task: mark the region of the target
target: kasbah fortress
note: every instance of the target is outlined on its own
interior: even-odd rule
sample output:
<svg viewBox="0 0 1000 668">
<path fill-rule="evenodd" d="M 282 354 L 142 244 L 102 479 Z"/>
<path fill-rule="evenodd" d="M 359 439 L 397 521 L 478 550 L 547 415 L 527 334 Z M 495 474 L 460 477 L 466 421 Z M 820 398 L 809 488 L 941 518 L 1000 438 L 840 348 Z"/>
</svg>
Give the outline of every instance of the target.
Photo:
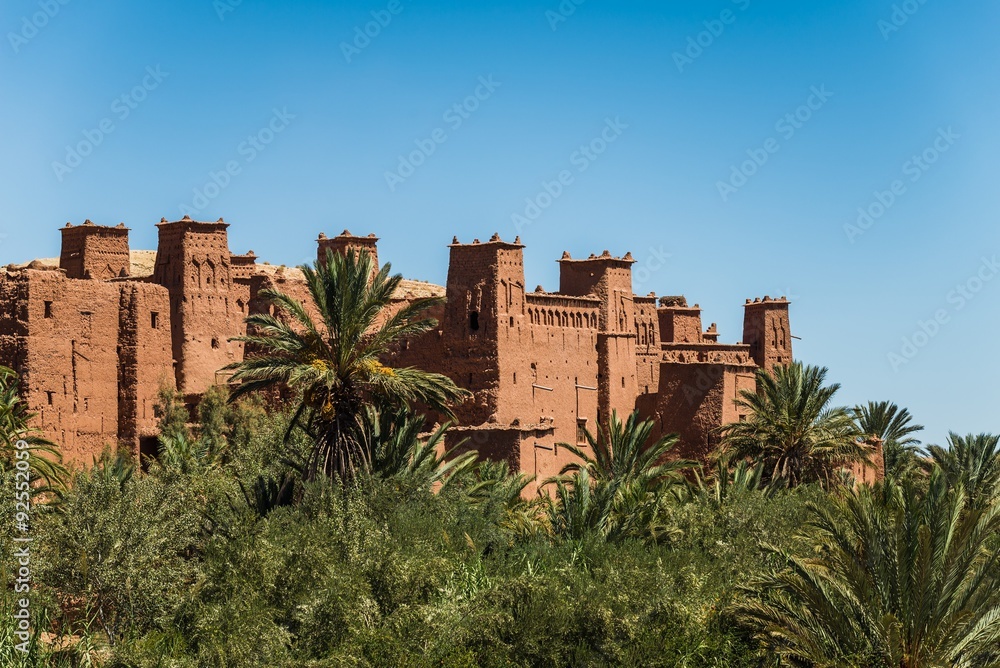
<svg viewBox="0 0 1000 668">
<path fill-rule="evenodd" d="M 557 444 L 583 442 L 583 429 L 593 431 L 614 411 L 623 417 L 635 410 L 655 421 L 658 432 L 680 434 L 677 456 L 704 460 L 717 443 L 719 426 L 746 418 L 733 402 L 741 390 L 755 389 L 755 372 L 793 361 L 787 299 L 767 297 L 745 301 L 742 343 L 721 344 L 714 324 L 703 330 L 698 304 L 689 305 L 683 296 L 633 295 L 631 254 L 616 258 L 607 252 L 580 259 L 562 255 L 558 291 L 526 290 L 521 241 L 505 242 L 497 234 L 486 242 L 451 243 L 446 287 L 404 280 L 395 298 L 397 302 L 443 294 L 447 302 L 431 314 L 440 322 L 435 330 L 397 346 L 391 363 L 444 373 L 474 396 L 454 409 L 459 423 L 449 433 L 450 444 L 464 439 L 484 457 L 508 461 L 512 468 L 544 479 L 557 473 L 573 456 Z M 187 218 L 158 224 L 158 251 L 130 251 L 127 227 L 86 224 L 64 226 L 59 262 L 41 260 L 0 270 L 0 362 L 20 372 L 23 397 L 46 437 L 60 444 L 65 461 L 89 466 L 109 443 L 143 456 L 157 453 L 157 395 L 164 384 L 176 388 L 191 409 L 211 386 L 229 382 L 226 366 L 244 358 L 244 344 L 230 340 L 246 333 L 245 317 L 272 309 L 260 292 L 274 288 L 309 303 L 301 270 L 258 263 L 253 251 L 238 256 L 229 250 L 226 222 L 199 222 Z M 317 256 L 366 248 L 377 259 L 377 237 L 344 234 L 318 238 Z"/>
</svg>

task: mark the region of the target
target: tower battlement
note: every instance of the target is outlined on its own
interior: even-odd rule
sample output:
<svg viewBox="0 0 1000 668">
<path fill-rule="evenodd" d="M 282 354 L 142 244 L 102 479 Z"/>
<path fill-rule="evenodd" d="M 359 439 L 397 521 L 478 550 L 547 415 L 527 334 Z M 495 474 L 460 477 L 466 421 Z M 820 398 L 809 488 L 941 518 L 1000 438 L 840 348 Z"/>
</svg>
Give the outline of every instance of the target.
<svg viewBox="0 0 1000 668">
<path fill-rule="evenodd" d="M 64 269 L 68 278 L 77 279 L 91 278 L 98 280 L 108 280 L 112 278 L 128 276 L 130 271 L 129 230 L 123 223 L 113 227 L 96 225 L 88 219 L 82 225 L 74 226 L 69 222 L 61 229 L 62 243 L 60 258 L 60 268 Z"/>
</svg>

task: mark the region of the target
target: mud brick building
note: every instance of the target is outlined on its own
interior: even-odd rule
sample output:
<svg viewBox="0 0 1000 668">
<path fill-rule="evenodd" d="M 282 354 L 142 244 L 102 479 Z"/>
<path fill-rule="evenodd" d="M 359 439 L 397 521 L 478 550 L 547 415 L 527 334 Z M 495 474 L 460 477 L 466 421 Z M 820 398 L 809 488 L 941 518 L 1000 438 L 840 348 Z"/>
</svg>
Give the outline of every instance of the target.
<svg viewBox="0 0 1000 668">
<path fill-rule="evenodd" d="M 788 300 L 767 298 L 745 301 L 742 343 L 721 344 L 714 324 L 704 330 L 699 306 L 681 297 L 632 294 L 632 255 L 612 256 L 608 251 L 582 259 L 562 254 L 558 292 L 526 288 L 521 240 L 504 241 L 497 234 L 486 242 L 451 243 L 446 287 L 405 280 L 395 298 L 399 304 L 418 297 L 444 295 L 447 303 L 434 313 L 439 326 L 419 339 L 400 343 L 391 362 L 441 372 L 472 393 L 472 398 L 455 409 L 460 423 L 448 434 L 451 443 L 464 439 L 484 456 L 507 460 L 515 468 L 543 479 L 558 472 L 571 456 L 559 443 L 579 443 L 614 411 L 623 416 L 637 409 L 656 422 L 659 432 L 681 434 L 680 456 L 702 458 L 715 446 L 720 425 L 743 419 L 733 401 L 741 390 L 755 388 L 754 372 L 792 361 Z M 66 458 L 86 465 L 107 444 L 145 453 L 155 451 L 156 421 L 153 409 L 160 386 L 176 387 L 192 407 L 211 386 L 229 382 L 223 367 L 244 357 L 243 345 L 230 340 L 245 333 L 245 316 L 272 308 L 260 295 L 263 289 L 278 289 L 306 302 L 308 293 L 300 270 L 258 263 L 253 251 L 240 255 L 230 252 L 225 221 L 201 222 L 188 219 L 161 222 L 157 252 L 129 250 L 128 228 L 66 224 L 59 260 L 40 260 L 0 270 L 0 362 L 21 372 L 24 397 L 47 436 L 61 444 Z M 334 237 L 319 235 L 317 255 L 363 248 L 377 257 L 377 237 L 344 233 Z"/>
</svg>

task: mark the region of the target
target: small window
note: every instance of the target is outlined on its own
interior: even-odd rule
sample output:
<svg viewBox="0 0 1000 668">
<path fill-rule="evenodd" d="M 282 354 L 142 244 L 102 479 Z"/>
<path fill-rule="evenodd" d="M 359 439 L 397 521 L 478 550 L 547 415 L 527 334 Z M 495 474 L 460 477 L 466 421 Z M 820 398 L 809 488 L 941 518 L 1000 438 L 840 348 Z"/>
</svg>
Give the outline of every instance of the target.
<svg viewBox="0 0 1000 668">
<path fill-rule="evenodd" d="M 159 312 L 151 312 L 150 321 L 152 329 L 158 329 L 159 323 Z"/>
<path fill-rule="evenodd" d="M 220 346 L 219 340 L 217 338 L 213 338 L 211 341 L 211 345 L 213 349 L 218 349 Z"/>
<path fill-rule="evenodd" d="M 49 319 L 53 317 L 52 313 L 53 301 L 44 301 L 44 318 Z"/>
<path fill-rule="evenodd" d="M 479 331 L 479 312 L 475 311 L 470 312 L 469 322 L 470 330 L 475 331 Z"/>
<path fill-rule="evenodd" d="M 55 393 L 52 391 L 48 391 L 46 392 L 47 398 L 47 402 L 49 406 L 55 405 L 54 404 L 54 397 Z"/>
<path fill-rule="evenodd" d="M 622 377 L 621 382 L 623 389 L 626 385 L 626 381 L 625 377 Z"/>
<path fill-rule="evenodd" d="M 584 445 L 588 443 L 586 435 L 587 429 L 587 418 L 578 418 L 577 423 L 577 445 Z"/>
<path fill-rule="evenodd" d="M 517 375 L 515 371 L 513 374 L 513 384 L 515 384 L 516 386 L 517 380 Z"/>
<path fill-rule="evenodd" d="M 510 327 L 514 327 L 515 322 L 513 316 L 511 316 L 510 319 Z"/>
</svg>

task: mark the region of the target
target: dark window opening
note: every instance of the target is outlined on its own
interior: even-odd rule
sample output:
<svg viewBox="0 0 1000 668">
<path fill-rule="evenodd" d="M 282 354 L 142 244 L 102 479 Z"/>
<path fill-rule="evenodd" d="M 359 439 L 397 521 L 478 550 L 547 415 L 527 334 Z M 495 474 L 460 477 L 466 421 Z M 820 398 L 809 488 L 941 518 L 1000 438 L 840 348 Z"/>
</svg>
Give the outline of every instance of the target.
<svg viewBox="0 0 1000 668">
<path fill-rule="evenodd" d="M 142 471 L 147 471 L 150 463 L 157 458 L 158 450 L 158 439 L 155 437 L 144 437 L 139 439 L 139 448 L 140 462 Z"/>
<path fill-rule="evenodd" d="M 470 329 L 473 331 L 479 331 L 479 312 L 475 311 L 470 312 L 469 323 Z"/>
<path fill-rule="evenodd" d="M 588 443 L 586 435 L 587 427 L 587 418 L 579 418 L 577 421 L 577 445 L 584 445 Z"/>
<path fill-rule="evenodd" d="M 157 329 L 159 325 L 159 312 L 151 312 L 150 322 L 153 329 Z"/>
<path fill-rule="evenodd" d="M 623 388 L 626 386 L 626 382 L 625 377 L 622 377 L 621 383 Z"/>
<path fill-rule="evenodd" d="M 49 319 L 53 317 L 52 313 L 53 301 L 44 301 L 44 318 Z"/>
<path fill-rule="evenodd" d="M 55 405 L 54 404 L 54 397 L 55 393 L 52 391 L 48 391 L 46 392 L 47 398 L 47 402 L 49 406 Z"/>
<path fill-rule="evenodd" d="M 513 327 L 514 327 L 514 318 L 512 315 L 510 318 L 510 326 Z"/>
<path fill-rule="evenodd" d="M 219 340 L 217 338 L 213 338 L 211 341 L 211 345 L 213 349 L 218 349 L 220 346 Z"/>
</svg>

